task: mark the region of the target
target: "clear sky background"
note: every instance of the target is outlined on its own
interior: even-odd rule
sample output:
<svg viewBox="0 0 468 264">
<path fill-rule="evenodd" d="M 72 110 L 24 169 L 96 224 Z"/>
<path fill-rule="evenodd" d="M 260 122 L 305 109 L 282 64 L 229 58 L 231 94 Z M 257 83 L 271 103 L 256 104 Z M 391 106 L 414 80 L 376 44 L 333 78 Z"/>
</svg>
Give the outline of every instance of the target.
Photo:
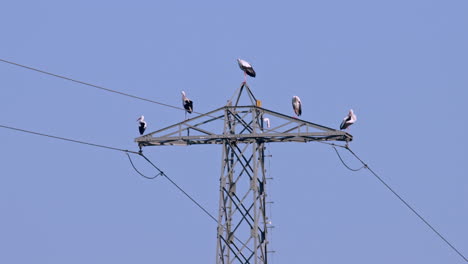
<svg viewBox="0 0 468 264">
<path fill-rule="evenodd" d="M 359 119 L 349 132 L 355 137 L 350 147 L 459 250 L 468 256 L 468 162 L 467 158 L 468 40 L 468 1 L 342 1 L 125 1 L 2 1 L 0 21 L 0 58 L 176 106 L 181 106 L 180 91 L 185 89 L 197 112 L 206 112 L 224 105 L 244 79 L 235 58 L 250 61 L 257 72 L 257 78 L 249 80 L 250 87 L 266 108 L 292 116 L 291 97 L 296 94 L 302 98 L 304 120 L 336 128 L 351 107 Z M 135 174 L 124 153 L 17 132 L 0 128 L 0 263 L 69 263 L 214 263 L 216 250 L 216 224 L 165 179 L 147 180 Z M 331 147 L 320 144 L 269 144 L 268 176 L 275 178 L 268 187 L 274 204 L 270 212 L 274 228 L 270 235 L 271 263 L 466 263 L 366 170 L 352 172 L 344 168 Z M 150 132 L 184 120 L 183 111 L 133 99 L 49 76 L 0 62 L 0 124 L 136 151 L 134 140 L 138 135 L 136 118 L 144 114 Z M 219 145 L 183 147 L 147 147 L 143 152 L 213 214 L 217 215 L 221 149 Z M 148 175 L 155 172 L 143 160 L 137 160 L 137 166 Z M 343 151 L 343 157 L 352 168 L 361 165 L 351 156 Z"/>
</svg>

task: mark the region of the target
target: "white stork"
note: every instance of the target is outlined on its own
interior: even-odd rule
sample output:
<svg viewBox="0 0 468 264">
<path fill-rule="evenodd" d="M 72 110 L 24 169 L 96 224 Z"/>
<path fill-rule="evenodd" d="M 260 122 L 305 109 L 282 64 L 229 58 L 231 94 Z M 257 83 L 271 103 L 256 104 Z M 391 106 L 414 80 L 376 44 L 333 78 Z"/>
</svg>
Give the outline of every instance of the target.
<svg viewBox="0 0 468 264">
<path fill-rule="evenodd" d="M 302 106 L 300 98 L 298 96 L 294 96 L 293 95 L 292 102 L 293 109 L 296 115 L 299 116 L 302 114 Z"/>
<path fill-rule="evenodd" d="M 348 114 L 343 120 L 340 126 L 340 130 L 343 130 L 348 128 L 348 127 L 356 122 L 357 118 L 352 109 L 350 109 Z"/>
<path fill-rule="evenodd" d="M 147 128 L 147 124 L 145 120 L 144 122 L 144 117 L 143 115 L 141 116 L 136 120 L 139 121 L 139 129 L 140 135 L 143 135 L 146 128 Z"/>
<path fill-rule="evenodd" d="M 238 63 L 238 64 L 240 68 L 244 73 L 244 82 L 246 82 L 246 75 L 248 75 L 252 77 L 256 77 L 256 73 L 250 63 L 241 59 L 237 59 Z"/>
<path fill-rule="evenodd" d="M 193 111 L 193 104 L 192 100 L 191 100 L 187 97 L 185 92 L 183 91 L 181 92 L 182 96 L 182 100 L 183 106 L 187 113 L 191 114 Z"/>
</svg>

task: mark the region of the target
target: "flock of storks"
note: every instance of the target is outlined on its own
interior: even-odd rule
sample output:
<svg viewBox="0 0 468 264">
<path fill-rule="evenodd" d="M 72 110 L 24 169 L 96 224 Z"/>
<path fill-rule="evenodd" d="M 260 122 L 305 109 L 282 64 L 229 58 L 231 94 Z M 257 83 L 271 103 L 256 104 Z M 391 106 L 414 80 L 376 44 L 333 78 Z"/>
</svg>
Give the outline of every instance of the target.
<svg viewBox="0 0 468 264">
<path fill-rule="evenodd" d="M 240 68 L 244 73 L 244 82 L 246 82 L 247 75 L 252 77 L 256 77 L 256 73 L 253 68 L 251 64 L 241 59 L 237 59 L 238 64 Z M 348 114 L 343 120 L 340 125 L 340 130 L 347 129 L 351 125 L 356 122 L 357 118 L 352 109 L 350 109 Z M 185 114 L 189 113 L 190 115 L 193 111 L 193 102 L 187 97 L 185 91 L 181 91 L 183 108 L 186 110 Z M 292 106 L 295 113 L 298 118 L 302 113 L 302 106 L 300 98 L 297 96 L 293 96 L 292 101 Z M 143 135 L 147 126 L 146 122 L 143 115 L 138 118 L 139 126 L 139 131 L 141 135 Z M 267 125 L 269 128 L 269 119 L 266 119 Z"/>
</svg>

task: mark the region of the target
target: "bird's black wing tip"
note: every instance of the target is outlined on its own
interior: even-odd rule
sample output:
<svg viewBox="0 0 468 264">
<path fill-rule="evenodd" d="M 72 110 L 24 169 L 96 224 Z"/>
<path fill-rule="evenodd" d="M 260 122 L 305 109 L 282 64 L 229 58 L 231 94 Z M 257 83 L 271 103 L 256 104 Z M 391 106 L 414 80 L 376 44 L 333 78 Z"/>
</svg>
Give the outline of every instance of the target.
<svg viewBox="0 0 468 264">
<path fill-rule="evenodd" d="M 256 72 L 251 68 L 250 68 L 246 69 L 247 76 L 248 75 L 254 78 L 256 77 Z"/>
</svg>

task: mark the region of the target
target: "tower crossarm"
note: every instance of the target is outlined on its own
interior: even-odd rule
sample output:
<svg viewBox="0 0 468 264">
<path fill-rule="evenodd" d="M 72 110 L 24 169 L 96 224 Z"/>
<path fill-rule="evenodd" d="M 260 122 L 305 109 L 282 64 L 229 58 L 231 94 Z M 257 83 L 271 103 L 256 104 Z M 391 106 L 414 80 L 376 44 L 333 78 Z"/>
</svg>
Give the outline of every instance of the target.
<svg viewBox="0 0 468 264">
<path fill-rule="evenodd" d="M 222 144 L 226 141 L 234 141 L 238 143 L 245 143 L 262 142 L 266 143 L 281 142 L 296 142 L 325 141 L 351 141 L 353 137 L 349 133 L 278 113 L 267 109 L 256 106 L 225 106 L 212 111 L 145 135 L 134 140 L 141 146 L 153 146 L 176 145 L 182 146 L 200 144 Z M 224 123 L 226 118 L 232 119 L 232 123 L 237 125 L 236 133 L 227 133 L 219 130 L 219 126 L 212 125 L 216 123 Z M 245 116 L 249 116 L 254 111 L 260 120 L 246 120 Z M 263 121 L 263 118 L 270 118 L 273 126 L 269 129 Z M 259 124 L 257 128 L 250 125 L 254 123 Z"/>
</svg>

